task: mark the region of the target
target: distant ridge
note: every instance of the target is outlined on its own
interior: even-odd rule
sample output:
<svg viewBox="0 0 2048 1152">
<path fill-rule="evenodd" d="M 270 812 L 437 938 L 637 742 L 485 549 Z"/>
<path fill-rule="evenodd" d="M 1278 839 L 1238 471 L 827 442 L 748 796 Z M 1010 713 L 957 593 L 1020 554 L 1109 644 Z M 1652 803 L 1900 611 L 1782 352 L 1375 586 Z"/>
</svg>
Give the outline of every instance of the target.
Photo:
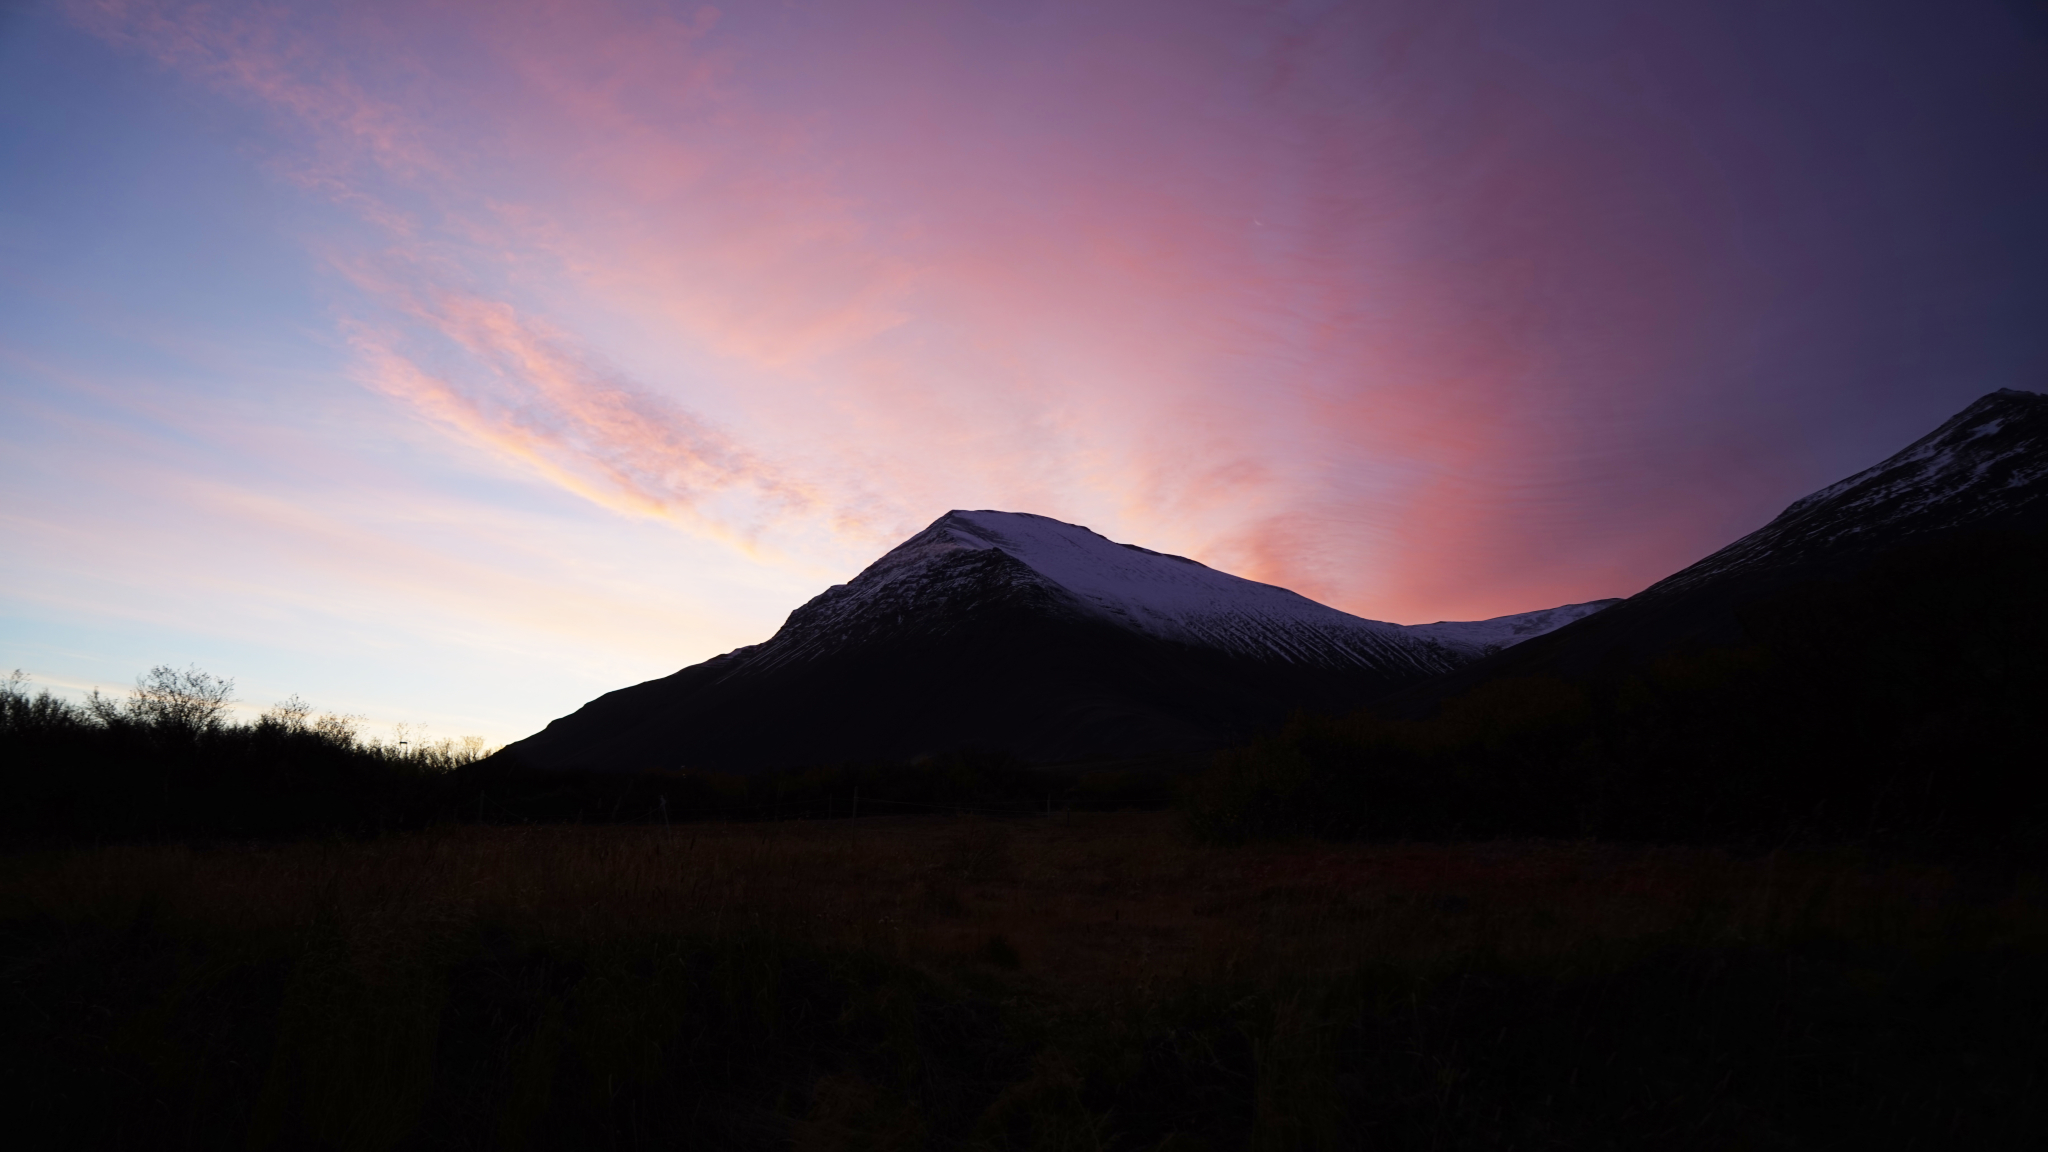
<svg viewBox="0 0 2048 1152">
<path fill-rule="evenodd" d="M 1577 676 L 1650 658 L 1682 646 L 1729 644 L 1744 637 L 1739 614 L 1744 605 L 1796 583 L 1853 576 L 1878 557 L 1907 544 L 1928 543 L 1969 531 L 2048 532 L 2048 395 L 2004 388 L 1979 398 L 1933 431 L 1884 461 L 1793 502 L 1768 524 L 1599 614 L 1392 696 L 1381 706 L 1396 713 L 1416 713 L 1486 680 L 1502 677 Z"/>
<path fill-rule="evenodd" d="M 1926 537 L 1969 528 L 2048 528 L 2048 420 L 2048 395 L 2002 388 L 1977 400 L 1931 433 L 1878 464 L 1799 499 L 1767 525 L 1630 598 L 1633 603 L 1652 603 L 1727 581 L 1742 581 L 1800 570 L 1848 565 L 1914 537 Z"/>
<path fill-rule="evenodd" d="M 1288 590 L 1232 576 L 1188 559 L 1115 542 L 1082 527 L 1038 515 L 983 510 L 949 512 L 862 571 L 796 609 L 773 637 L 663 678 L 608 694 L 507 750 L 532 768 L 620 770 L 699 768 L 733 771 L 922 755 L 975 747 L 1045 763 L 1199 750 L 1242 740 L 1298 708 L 1341 709 L 1438 674 L 1601 609 L 1608 601 L 1571 605 L 1491 620 L 1405 627 L 1351 616 Z"/>
</svg>

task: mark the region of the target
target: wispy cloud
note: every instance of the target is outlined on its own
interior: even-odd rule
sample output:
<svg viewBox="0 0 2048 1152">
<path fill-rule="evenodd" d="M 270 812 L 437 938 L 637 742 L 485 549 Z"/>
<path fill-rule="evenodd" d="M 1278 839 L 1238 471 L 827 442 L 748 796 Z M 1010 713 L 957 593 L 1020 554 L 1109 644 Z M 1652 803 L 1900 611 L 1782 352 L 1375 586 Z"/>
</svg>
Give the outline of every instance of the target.
<svg viewBox="0 0 2048 1152">
<path fill-rule="evenodd" d="M 266 4 L 224 4 L 154 0 L 68 0 L 66 7 L 78 25 L 113 42 L 139 50 L 167 66 L 233 94 L 256 99 L 316 131 L 316 156 L 328 165 L 343 169 L 363 159 L 405 176 L 447 175 L 444 157 L 427 140 L 418 121 L 399 104 L 373 95 L 354 79 L 334 53 L 321 51 L 313 37 L 291 26 L 286 7 Z M 340 172 L 306 168 L 301 174 L 335 194 L 354 198 Z"/>
<path fill-rule="evenodd" d="M 443 426 L 527 465 L 570 490 L 618 511 L 677 519 L 703 531 L 751 536 L 784 517 L 812 515 L 828 501 L 811 486 L 784 473 L 700 418 L 574 348 L 567 337 L 504 303 L 444 291 L 428 299 L 392 294 L 409 317 L 467 354 L 462 363 L 465 380 L 429 372 L 394 346 L 394 333 L 352 323 L 349 333 L 367 384 L 413 406 Z"/>
<path fill-rule="evenodd" d="M 521 462 L 554 483 L 616 511 L 662 517 L 751 550 L 768 527 L 808 519 L 842 527 L 862 522 L 843 494 L 826 494 L 655 388 L 632 380 L 577 338 L 519 303 L 450 284 L 519 276 L 536 260 L 598 282 L 621 277 L 618 251 L 594 253 L 540 203 L 507 200 L 478 182 L 491 167 L 528 160 L 541 132 L 549 155 L 573 154 L 600 184 L 642 197 L 672 198 L 703 182 L 717 187 L 694 197 L 724 217 L 707 235 L 681 235 L 657 213 L 641 219 L 676 256 L 658 275 L 711 271 L 723 287 L 669 302 L 714 349 L 778 366 L 893 323 L 861 302 L 875 293 L 855 283 L 806 298 L 805 275 L 846 232 L 802 179 L 766 180 L 758 168 L 679 142 L 628 109 L 710 105 L 721 62 L 698 45 L 717 17 L 708 7 L 685 19 L 635 17 L 594 4 L 571 17 L 554 5 L 515 5 L 492 13 L 528 36 L 559 25 L 555 53 L 492 31 L 501 24 L 459 6 L 444 13 L 506 57 L 494 63 L 533 117 L 527 124 L 485 118 L 401 52 L 375 69 L 386 85 L 409 90 L 409 101 L 374 96 L 357 76 L 380 22 L 371 14 L 146 0 L 82 0 L 71 7 L 82 26 L 294 121 L 277 158 L 289 175 L 382 231 L 397 248 L 369 254 L 315 240 L 368 304 L 341 319 L 361 380 L 472 441 Z M 563 147 L 579 135 L 598 146 Z"/>
</svg>

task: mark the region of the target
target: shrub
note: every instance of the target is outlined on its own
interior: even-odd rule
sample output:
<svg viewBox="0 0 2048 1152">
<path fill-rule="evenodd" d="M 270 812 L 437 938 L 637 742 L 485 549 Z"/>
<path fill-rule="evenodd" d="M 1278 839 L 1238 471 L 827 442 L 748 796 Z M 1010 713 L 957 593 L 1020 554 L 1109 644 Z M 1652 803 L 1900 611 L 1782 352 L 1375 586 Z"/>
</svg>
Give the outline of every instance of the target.
<svg viewBox="0 0 2048 1152">
<path fill-rule="evenodd" d="M 234 683 L 199 670 L 159 665 L 140 678 L 128 699 L 116 701 L 95 691 L 79 706 L 43 691 L 31 694 L 29 679 L 17 669 L 0 687 L 0 828 L 35 836 L 273 835 L 320 830 L 372 829 L 420 822 L 435 811 L 453 770 L 482 758 L 481 740 L 401 744 L 360 739 L 358 717 L 316 714 L 303 700 L 292 697 L 249 724 L 234 724 L 227 715 Z"/>
</svg>

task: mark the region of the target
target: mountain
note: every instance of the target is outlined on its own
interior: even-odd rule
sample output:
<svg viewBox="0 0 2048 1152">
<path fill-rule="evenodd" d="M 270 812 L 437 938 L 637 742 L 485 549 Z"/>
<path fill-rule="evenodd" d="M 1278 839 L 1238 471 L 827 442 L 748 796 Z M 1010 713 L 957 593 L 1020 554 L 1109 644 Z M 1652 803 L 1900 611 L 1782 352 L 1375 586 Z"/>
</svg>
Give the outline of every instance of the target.
<svg viewBox="0 0 2048 1152">
<path fill-rule="evenodd" d="M 1610 598 L 1478 621 L 1458 622 L 1447 621 L 1405 627 L 1406 634 L 1439 644 L 1469 659 L 1492 655 L 1522 642 L 1545 634 L 1622 602 L 1620 598 Z"/>
<path fill-rule="evenodd" d="M 2039 767 L 2048 725 L 2048 397 L 2006 390 L 1983 397 L 1902 452 L 1795 502 L 1768 524 L 1620 604 L 1340 716 L 1310 717 L 1216 761 L 1187 791 L 1192 825 L 1217 839 L 1296 834 L 1384 838 L 1586 837 L 1763 845 L 1843 843 L 2033 866 L 2048 858 L 2048 798 Z"/>
<path fill-rule="evenodd" d="M 1981 397 L 1931 433 L 1881 463 L 1797 500 L 1769 524 L 1643 591 L 1631 603 L 1664 602 L 1714 586 L 1758 579 L 1779 580 L 1790 574 L 1855 566 L 1912 538 L 1927 538 L 1963 529 L 2037 529 L 2048 525 L 2048 416 L 2048 395 L 2006 389 Z"/>
<path fill-rule="evenodd" d="M 1425 710 L 1486 680 L 1503 677 L 1586 676 L 1604 668 L 1625 667 L 1686 646 L 1731 644 L 1745 638 L 1740 612 L 1747 606 L 1794 586 L 1852 577 L 1902 546 L 1935 544 L 1970 533 L 2048 531 L 2048 395 L 2007 389 L 1984 395 L 1929 434 L 1880 463 L 1795 501 L 1768 524 L 1607 610 L 1389 698 L 1382 707 L 1405 715 Z"/>
<path fill-rule="evenodd" d="M 856 760 L 901 759 L 966 748 L 1002 751 L 1042 764 L 1204 749 L 1244 739 L 1296 709 L 1337 710 L 1423 680 L 1601 609 L 1603 601 L 1493 619 L 1405 627 L 1351 616 L 1285 589 L 1232 576 L 1185 558 L 1108 540 L 1087 529 L 1034 514 L 956 510 L 796 610 L 774 637 L 658 679 L 608 694 L 506 751 L 533 768 L 624 770 L 699 768 L 733 771 Z"/>
</svg>

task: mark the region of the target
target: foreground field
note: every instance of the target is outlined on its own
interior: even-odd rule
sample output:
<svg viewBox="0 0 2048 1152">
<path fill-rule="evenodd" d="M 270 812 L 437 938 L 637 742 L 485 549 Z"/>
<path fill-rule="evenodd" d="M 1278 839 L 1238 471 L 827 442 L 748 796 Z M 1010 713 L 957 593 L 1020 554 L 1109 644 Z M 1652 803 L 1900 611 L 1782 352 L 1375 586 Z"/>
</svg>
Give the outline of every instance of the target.
<svg viewBox="0 0 2048 1152">
<path fill-rule="evenodd" d="M 2032 1147 L 2043 1136 L 2048 1054 L 2048 898 L 2033 878 L 1876 862 L 1851 854 L 1766 854 L 1548 843 L 1195 846 L 1164 813 L 1014 819 L 930 818 L 658 828 L 457 828 L 383 840 L 224 847 L 114 847 L 16 854 L 0 864 L 5 1057 L 34 1129 L 64 1134 L 53 1146 L 1046 1148 L 1633 1147 Z"/>
</svg>

